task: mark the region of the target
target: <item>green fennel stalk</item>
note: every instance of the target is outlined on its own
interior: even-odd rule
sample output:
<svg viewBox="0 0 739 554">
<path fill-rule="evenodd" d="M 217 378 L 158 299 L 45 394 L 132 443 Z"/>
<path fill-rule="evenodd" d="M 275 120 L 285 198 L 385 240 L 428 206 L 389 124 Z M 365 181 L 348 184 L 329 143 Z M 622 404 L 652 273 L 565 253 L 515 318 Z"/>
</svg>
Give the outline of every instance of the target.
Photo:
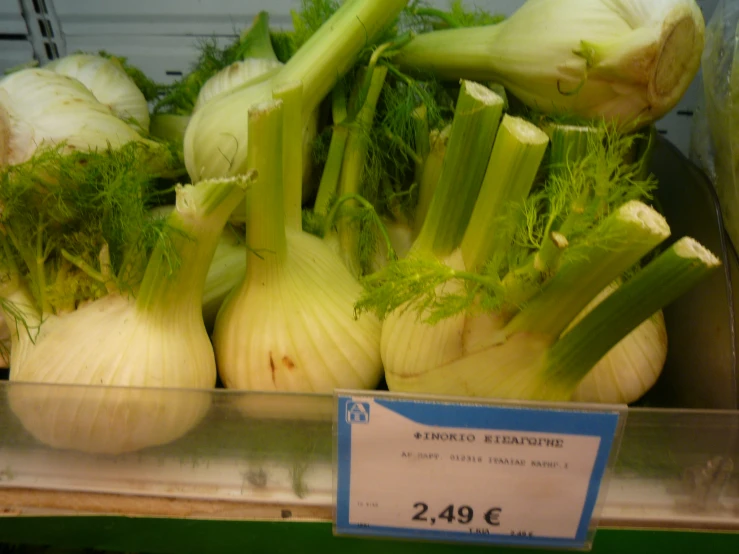
<svg viewBox="0 0 739 554">
<path fill-rule="evenodd" d="M 497 129 L 502 113 L 502 99 L 484 86 L 464 80 L 457 103 L 448 145 L 437 186 L 422 227 L 413 248 L 421 252 L 431 252 L 438 256 L 448 256 L 458 245 L 473 209 L 485 172 Z"/>
<path fill-rule="evenodd" d="M 321 239 L 305 232 L 286 221 L 284 196 L 291 192 L 284 185 L 284 164 L 291 160 L 283 136 L 287 118 L 285 106 L 291 99 L 287 94 L 283 100 L 275 100 L 253 106 L 249 112 L 249 132 L 253 139 L 249 143 L 248 166 L 257 171 L 259 178 L 250 191 L 247 203 L 247 231 L 248 255 L 245 278 L 225 301 L 217 316 L 213 337 L 219 372 L 226 387 L 255 390 L 285 390 L 297 392 L 327 392 L 341 386 L 365 388 L 375 386 L 381 373 L 378 348 L 380 323 L 371 317 L 354 319 L 352 305 L 362 289 L 334 251 Z"/>
<path fill-rule="evenodd" d="M 509 239 L 501 225 L 501 220 L 507 219 L 505 214 L 510 210 L 515 210 L 528 196 L 538 172 L 539 166 L 549 143 L 548 137 L 534 125 L 522 119 L 505 115 L 499 129 L 478 198 L 460 245 L 466 269 L 476 269 L 481 267 L 501 249 L 506 246 Z"/>
</svg>

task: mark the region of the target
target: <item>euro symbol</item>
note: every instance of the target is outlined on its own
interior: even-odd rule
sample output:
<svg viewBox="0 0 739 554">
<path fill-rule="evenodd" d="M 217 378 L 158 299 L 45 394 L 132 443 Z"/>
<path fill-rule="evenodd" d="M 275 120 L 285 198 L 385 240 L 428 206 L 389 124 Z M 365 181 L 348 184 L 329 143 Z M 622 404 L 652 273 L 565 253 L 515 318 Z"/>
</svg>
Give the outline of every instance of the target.
<svg viewBox="0 0 739 554">
<path fill-rule="evenodd" d="M 492 526 L 499 526 L 500 524 L 499 517 L 502 510 L 501 508 L 491 508 L 484 514 L 484 518 L 487 523 Z"/>
</svg>

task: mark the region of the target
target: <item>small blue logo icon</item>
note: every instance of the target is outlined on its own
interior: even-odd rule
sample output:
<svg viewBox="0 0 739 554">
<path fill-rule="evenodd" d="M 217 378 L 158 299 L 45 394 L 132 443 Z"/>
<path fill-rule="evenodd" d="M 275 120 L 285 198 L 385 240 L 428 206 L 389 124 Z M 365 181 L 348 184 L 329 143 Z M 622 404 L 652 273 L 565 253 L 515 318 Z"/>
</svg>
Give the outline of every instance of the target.
<svg viewBox="0 0 739 554">
<path fill-rule="evenodd" d="M 350 424 L 365 424 L 369 423 L 370 415 L 370 405 L 366 402 L 348 402 L 346 408 L 346 422 Z"/>
</svg>

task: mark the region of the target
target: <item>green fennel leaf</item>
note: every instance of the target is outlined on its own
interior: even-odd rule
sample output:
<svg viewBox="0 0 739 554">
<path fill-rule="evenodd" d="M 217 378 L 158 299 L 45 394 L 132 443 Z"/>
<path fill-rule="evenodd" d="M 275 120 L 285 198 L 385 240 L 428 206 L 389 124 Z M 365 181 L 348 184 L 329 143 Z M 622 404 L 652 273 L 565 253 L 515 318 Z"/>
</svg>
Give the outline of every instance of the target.
<svg viewBox="0 0 739 554">
<path fill-rule="evenodd" d="M 54 313 L 73 309 L 80 302 L 98 298 L 112 290 L 135 291 L 143 275 L 149 252 L 160 239 L 167 220 L 149 216 L 158 196 L 153 177 L 146 171 L 151 150 L 144 144 L 132 142 L 120 148 L 96 152 L 64 154 L 63 145 L 42 149 L 28 162 L 0 170 L 0 232 L 4 247 L 0 252 L 0 266 L 13 271 L 16 277 L 26 284 L 42 311 Z M 176 268 L 176 254 L 172 252 L 172 265 Z"/>
</svg>

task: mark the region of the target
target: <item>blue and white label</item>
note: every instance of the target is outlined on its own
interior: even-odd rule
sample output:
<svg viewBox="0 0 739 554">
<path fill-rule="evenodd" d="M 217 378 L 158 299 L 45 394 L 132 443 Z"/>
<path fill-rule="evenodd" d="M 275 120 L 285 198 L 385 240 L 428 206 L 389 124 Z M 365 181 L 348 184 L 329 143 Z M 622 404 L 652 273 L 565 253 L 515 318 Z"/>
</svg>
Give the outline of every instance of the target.
<svg viewBox="0 0 739 554">
<path fill-rule="evenodd" d="M 337 488 L 336 533 L 449 541 L 577 548 L 588 546 L 590 523 L 619 427 L 620 410 L 616 408 L 600 411 L 527 407 L 401 399 L 387 396 L 359 396 L 339 394 L 337 420 Z"/>
</svg>

